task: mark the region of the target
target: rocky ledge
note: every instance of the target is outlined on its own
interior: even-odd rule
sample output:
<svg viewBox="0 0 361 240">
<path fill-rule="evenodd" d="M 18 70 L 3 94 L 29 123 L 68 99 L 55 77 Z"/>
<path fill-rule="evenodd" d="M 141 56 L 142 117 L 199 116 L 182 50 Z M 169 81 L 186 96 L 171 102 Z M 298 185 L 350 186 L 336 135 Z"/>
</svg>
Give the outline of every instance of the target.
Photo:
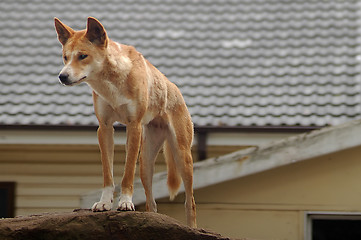
<svg viewBox="0 0 361 240">
<path fill-rule="evenodd" d="M 102 239 L 117 240 L 146 240 L 144 239 L 161 240 L 169 239 L 176 240 L 221 240 L 231 239 L 203 229 L 194 229 L 186 226 L 172 218 L 161 214 L 144 212 L 120 212 L 114 211 L 95 213 L 89 210 L 76 210 L 71 213 L 56 213 L 16 217 L 17 218 L 0 219 L 0 239 L 5 240 L 16 240 L 20 239 L 33 240 L 75 240 L 79 239 L 96 240 Z"/>
</svg>

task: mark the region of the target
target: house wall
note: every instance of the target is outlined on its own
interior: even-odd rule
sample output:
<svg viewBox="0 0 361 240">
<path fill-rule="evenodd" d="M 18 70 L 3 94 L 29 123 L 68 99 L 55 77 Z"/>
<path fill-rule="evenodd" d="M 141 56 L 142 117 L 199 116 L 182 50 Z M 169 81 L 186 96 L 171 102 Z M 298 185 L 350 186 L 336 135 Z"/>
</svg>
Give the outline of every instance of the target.
<svg viewBox="0 0 361 240">
<path fill-rule="evenodd" d="M 195 195 L 197 206 L 197 218 L 199 227 L 210 229 L 232 237 L 247 237 L 253 239 L 281 239 L 298 240 L 305 239 L 305 213 L 313 211 L 338 212 L 361 212 L 361 190 L 360 186 L 361 160 L 361 147 L 354 148 L 315 158 L 264 172 L 196 190 Z M 185 222 L 183 203 L 184 197 L 182 193 L 172 204 L 166 199 L 158 200 L 158 211 Z"/>
<path fill-rule="evenodd" d="M 247 237 L 255 239 L 304 239 L 304 229 L 305 213 L 309 211 L 332 211 L 361 212 L 361 207 L 357 205 L 361 199 L 357 176 L 361 169 L 358 159 L 361 152 L 361 148 L 353 148 L 348 150 L 317 158 L 231 181 L 202 189 L 195 190 L 198 214 L 197 220 L 200 227 L 214 230 L 227 236 L 238 237 Z M 48 134 L 40 135 L 37 142 L 31 144 L 35 136 L 29 133 L 27 138 L 23 138 L 16 134 L 4 137 L 0 140 L 7 143 L 0 144 L 0 181 L 13 181 L 17 183 L 16 194 L 16 215 L 25 215 L 46 212 L 53 212 L 70 211 L 80 207 L 80 196 L 102 187 L 102 176 L 99 150 L 96 141 L 96 135 L 92 136 L 79 132 L 77 136 L 84 135 L 79 141 L 64 133 L 60 139 L 55 139 Z M 167 214 L 185 222 L 184 211 L 184 197 L 182 193 L 171 203 L 166 199 L 157 200 L 159 212 Z M 243 147 L 235 144 L 231 146 L 221 146 L 222 139 L 230 139 L 229 136 L 218 136 L 210 136 L 209 144 L 215 144 L 208 147 L 208 156 L 212 157 L 221 155 L 238 150 Z M 118 136 L 115 155 L 115 179 L 118 184 L 122 177 L 125 154 L 123 142 L 124 136 Z M 166 167 L 161 155 L 157 162 L 156 171 L 164 171 Z M 252 143 L 263 142 L 254 135 L 244 135 L 243 142 L 248 143 L 244 140 L 247 136 Z M 137 210 L 144 210 L 144 206 L 137 206 Z M 275 136 L 275 138 L 269 137 L 270 141 L 282 136 Z M 26 142 L 18 144 L 19 139 Z M 195 152 L 198 146 L 193 146 Z M 196 152 L 193 153 L 196 162 Z"/>
<path fill-rule="evenodd" d="M 16 204 L 15 215 L 25 215 L 46 212 L 53 212 L 70 211 L 80 207 L 80 196 L 97 189 L 101 188 L 103 183 L 99 149 L 97 144 L 0 144 L 0 181 L 12 181 L 16 182 Z M 115 161 L 114 174 L 116 183 L 120 183 L 123 170 L 125 155 L 125 149 L 124 145 L 118 144 L 115 148 Z M 208 156 L 216 156 L 238 150 L 240 146 L 210 146 Z M 156 171 L 163 171 L 167 168 L 161 153 L 156 166 Z M 197 161 L 195 152 L 193 152 L 194 159 Z M 197 150 L 195 146 L 192 150 Z M 29 143 L 31 139 L 29 136 Z M 54 141 L 50 139 L 49 142 Z"/>
</svg>

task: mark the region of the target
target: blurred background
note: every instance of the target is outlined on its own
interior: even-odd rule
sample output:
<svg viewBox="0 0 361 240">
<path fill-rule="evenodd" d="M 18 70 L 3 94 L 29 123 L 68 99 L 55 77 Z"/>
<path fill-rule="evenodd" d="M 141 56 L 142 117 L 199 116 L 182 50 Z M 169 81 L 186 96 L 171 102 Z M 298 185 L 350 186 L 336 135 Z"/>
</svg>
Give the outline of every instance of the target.
<svg viewBox="0 0 361 240">
<path fill-rule="evenodd" d="M 224 0 L 147 0 L 102 1 L 82 0 L 62 1 L 40 0 L 31 1 L 1 0 L 0 5 L 0 180 L 2 217 L 6 217 L 44 212 L 67 211 L 80 207 L 80 196 L 102 187 L 101 165 L 96 135 L 97 122 L 92 105 L 91 89 L 85 84 L 73 87 L 63 87 L 57 77 L 63 65 L 61 47 L 54 29 L 54 16 L 76 30 L 85 29 L 87 16 L 97 17 L 105 27 L 110 38 L 121 43 L 132 45 L 179 87 L 185 99 L 195 125 L 194 158 L 196 162 L 253 146 L 261 146 L 297 134 L 329 126 L 335 126 L 359 119 L 361 114 L 360 71 L 361 52 L 360 43 L 360 1 Z M 305 211 L 361 211 L 359 207 L 341 202 L 339 208 L 316 208 L 326 199 L 306 203 L 299 200 L 292 203 L 285 201 L 270 203 L 266 200 L 256 203 L 252 198 L 245 200 L 240 193 L 229 201 L 205 199 L 202 206 L 204 188 L 199 193 L 199 225 L 236 237 L 291 239 L 303 239 L 306 233 Z M 124 162 L 125 126 L 116 125 L 116 181 L 120 181 Z M 180 196 L 174 205 L 164 202 L 163 212 L 182 211 L 182 200 Z M 235 194 L 241 186 L 248 187 L 245 183 L 232 183 L 221 187 Z M 160 155 L 156 171 L 163 171 L 167 167 Z M 350 158 L 359 155 L 354 148 Z M 243 180 L 256 182 L 262 177 Z M 222 215 L 224 224 L 216 223 Z M 265 183 L 274 176 L 267 176 Z M 308 204 L 313 207 L 299 208 Z M 254 194 L 256 200 L 262 195 Z M 361 193 L 357 188 L 358 199 Z M 273 207 L 278 204 L 285 207 Z"/>
</svg>

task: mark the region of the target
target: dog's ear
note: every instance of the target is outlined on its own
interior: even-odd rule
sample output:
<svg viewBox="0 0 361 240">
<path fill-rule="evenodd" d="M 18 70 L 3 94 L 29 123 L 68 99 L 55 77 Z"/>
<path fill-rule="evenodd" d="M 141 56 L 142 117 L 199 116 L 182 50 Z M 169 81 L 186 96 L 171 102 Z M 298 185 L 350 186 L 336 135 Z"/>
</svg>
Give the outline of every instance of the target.
<svg viewBox="0 0 361 240">
<path fill-rule="evenodd" d="M 92 43 L 105 48 L 106 47 L 107 47 L 108 40 L 106 32 L 102 24 L 96 19 L 92 17 L 89 17 L 87 23 L 87 29 L 86 36 L 89 40 Z"/>
<path fill-rule="evenodd" d="M 55 28 L 58 35 L 58 38 L 61 44 L 64 45 L 65 45 L 68 39 L 74 34 L 74 30 L 61 22 L 58 18 L 54 18 L 55 24 Z"/>
</svg>

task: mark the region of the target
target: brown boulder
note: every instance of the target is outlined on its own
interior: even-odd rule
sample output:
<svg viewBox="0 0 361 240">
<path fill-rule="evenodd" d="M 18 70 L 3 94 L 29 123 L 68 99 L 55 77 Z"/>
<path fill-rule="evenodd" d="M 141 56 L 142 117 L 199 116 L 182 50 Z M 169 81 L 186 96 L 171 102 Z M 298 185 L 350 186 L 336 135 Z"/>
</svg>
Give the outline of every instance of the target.
<svg viewBox="0 0 361 240">
<path fill-rule="evenodd" d="M 78 240 L 108 239 L 111 240 L 135 240 L 142 239 L 163 240 L 167 239 L 178 240 L 188 240 L 197 239 L 206 240 L 231 239 L 209 231 L 201 229 L 193 229 L 182 224 L 174 219 L 167 216 L 155 213 L 141 212 L 120 212 L 114 211 L 95 213 L 88 210 L 77 210 L 72 213 L 57 213 L 27 216 L 0 220 L 0 239 L 5 240 L 16 240 L 20 239 L 33 240 L 45 240 L 49 239 L 54 240 Z"/>
</svg>

